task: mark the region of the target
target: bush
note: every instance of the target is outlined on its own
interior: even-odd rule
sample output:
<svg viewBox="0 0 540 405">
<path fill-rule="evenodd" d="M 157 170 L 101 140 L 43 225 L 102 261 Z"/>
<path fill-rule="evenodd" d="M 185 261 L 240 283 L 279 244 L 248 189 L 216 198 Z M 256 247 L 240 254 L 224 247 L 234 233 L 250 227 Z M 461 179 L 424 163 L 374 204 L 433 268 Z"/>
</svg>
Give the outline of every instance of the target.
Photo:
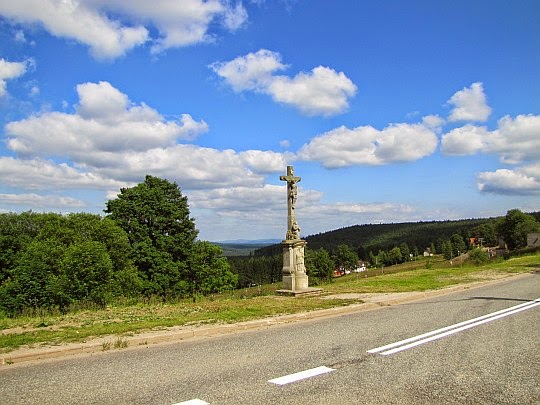
<svg viewBox="0 0 540 405">
<path fill-rule="evenodd" d="M 468 261 L 476 265 L 480 265 L 485 263 L 489 261 L 489 257 L 486 251 L 483 250 L 478 248 L 475 248 L 469 252 L 469 257 Z"/>
</svg>

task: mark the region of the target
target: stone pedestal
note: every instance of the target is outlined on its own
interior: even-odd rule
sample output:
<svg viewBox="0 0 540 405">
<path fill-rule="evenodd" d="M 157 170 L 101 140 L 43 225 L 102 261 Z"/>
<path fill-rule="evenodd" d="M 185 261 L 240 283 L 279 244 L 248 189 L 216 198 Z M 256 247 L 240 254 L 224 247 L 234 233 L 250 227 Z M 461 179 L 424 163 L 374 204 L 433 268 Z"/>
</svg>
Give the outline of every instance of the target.
<svg viewBox="0 0 540 405">
<path fill-rule="evenodd" d="M 286 240 L 282 242 L 283 256 L 283 285 L 282 289 L 277 291 L 278 294 L 283 295 L 290 295 L 294 296 L 319 294 L 323 289 L 311 288 L 308 287 L 308 278 L 304 263 L 304 249 L 307 243 L 306 241 L 299 239 L 294 240 Z"/>
</svg>

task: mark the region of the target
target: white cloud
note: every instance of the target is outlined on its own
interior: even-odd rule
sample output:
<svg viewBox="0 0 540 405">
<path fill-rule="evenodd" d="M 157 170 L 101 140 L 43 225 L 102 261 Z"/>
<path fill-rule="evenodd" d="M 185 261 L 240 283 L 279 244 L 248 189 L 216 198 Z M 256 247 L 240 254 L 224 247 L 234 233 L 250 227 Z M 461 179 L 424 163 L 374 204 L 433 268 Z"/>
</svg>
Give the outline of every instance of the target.
<svg viewBox="0 0 540 405">
<path fill-rule="evenodd" d="M 226 8 L 223 18 L 224 26 L 233 31 L 238 29 L 244 25 L 248 18 L 248 15 L 246 10 L 243 6 L 241 2 L 237 2 L 235 6 Z"/>
<path fill-rule="evenodd" d="M 285 166 L 287 166 L 288 160 L 292 158 L 292 154 L 284 154 L 271 151 L 249 150 L 247 151 L 239 152 L 239 156 L 242 161 L 256 173 L 269 173 L 282 171 Z"/>
<path fill-rule="evenodd" d="M 450 104 L 454 106 L 449 117 L 449 121 L 476 121 L 483 122 L 487 120 L 491 112 L 491 108 L 487 104 L 486 98 L 484 92 L 482 82 L 477 82 L 472 84 L 470 88 L 464 88 L 453 95 L 448 102 Z"/>
<path fill-rule="evenodd" d="M 267 210 L 273 211 L 282 209 L 286 194 L 285 186 L 266 185 L 255 187 L 240 186 L 227 188 L 218 188 L 211 190 L 201 190 L 190 192 L 190 201 L 194 208 L 201 209 L 218 209 L 221 215 L 229 216 L 246 215 L 250 213 L 257 215 Z"/>
<path fill-rule="evenodd" d="M 429 115 L 422 118 L 422 124 L 427 127 L 432 129 L 438 133 L 441 131 L 442 127 L 445 123 L 445 120 L 437 115 Z"/>
<path fill-rule="evenodd" d="M 298 159 L 310 161 L 318 161 L 327 168 L 335 168 L 356 165 L 377 165 L 418 160 L 433 153 L 437 147 L 438 139 L 434 132 L 429 128 L 420 124 L 393 124 L 382 130 L 378 130 L 370 126 L 364 126 L 350 129 L 343 126 L 316 137 L 302 147 L 298 154 Z"/>
<path fill-rule="evenodd" d="M 209 67 L 221 77 L 237 92 L 248 90 L 252 90 L 260 92 L 265 92 L 275 78 L 271 75 L 277 71 L 286 69 L 288 66 L 281 64 L 281 57 L 278 53 L 262 49 L 254 53 L 250 53 L 244 56 L 238 57 L 228 62 L 216 62 Z"/>
<path fill-rule="evenodd" d="M 257 52 L 238 57 L 228 62 L 213 63 L 210 67 L 232 87 L 235 92 L 250 90 L 270 95 L 274 101 L 295 107 L 305 114 L 330 116 L 343 112 L 348 108 L 348 100 L 355 95 L 357 88 L 351 80 L 342 72 L 338 72 L 328 67 L 318 66 L 307 73 L 301 72 L 292 78 L 274 73 L 287 68 L 281 61 L 281 56 L 277 53 L 262 49 Z"/>
<path fill-rule="evenodd" d="M 0 97 L 3 97 L 7 95 L 6 85 L 7 86 L 6 81 L 17 78 L 21 76 L 26 72 L 27 66 L 27 62 L 9 62 L 2 58 L 0 60 Z"/>
<path fill-rule="evenodd" d="M 156 148 L 141 152 L 117 153 L 110 156 L 110 160 L 104 161 L 100 166 L 96 166 L 92 169 L 102 176 L 130 182 L 139 182 L 147 174 L 163 177 L 176 181 L 185 189 L 200 189 L 238 186 L 242 185 L 251 186 L 261 186 L 264 181 L 264 176 L 251 171 L 242 157 L 236 152 L 232 150 L 221 151 L 216 149 L 199 147 L 195 145 L 176 145 L 166 148 Z"/>
<path fill-rule="evenodd" d="M 204 121 L 196 122 L 189 114 L 184 114 L 179 121 L 166 121 L 158 112 L 144 104 L 132 105 L 125 94 L 121 93 L 107 82 L 87 83 L 77 86 L 79 101 L 76 114 L 70 114 L 58 112 L 48 112 L 5 125 L 8 138 L 8 148 L 22 156 L 67 156 L 81 164 L 93 165 L 109 158 L 110 154 L 115 152 L 142 151 L 157 147 L 173 145 L 180 139 L 190 140 L 202 133 L 207 131 L 208 127 Z"/>
<path fill-rule="evenodd" d="M 519 115 L 515 118 L 506 116 L 498 121 L 498 129 L 489 132 L 485 127 L 470 125 L 454 129 L 442 137 L 443 152 L 450 155 L 466 155 L 480 152 L 499 155 L 501 162 L 508 164 L 519 164 L 529 161 L 540 161 L 540 115 Z"/>
<path fill-rule="evenodd" d="M 323 115 L 328 116 L 344 112 L 348 107 L 348 100 L 355 95 L 357 88 L 351 80 L 342 72 L 337 73 L 335 70 L 327 67 L 320 66 L 313 69 L 308 73 L 299 73 L 293 79 L 283 76 L 277 76 L 270 84 L 268 91 L 272 96 L 275 101 L 295 106 L 301 111 L 308 115 Z"/>
<path fill-rule="evenodd" d="M 510 165 L 528 165 L 521 167 L 509 169 L 500 169 L 493 172 L 482 172 L 477 175 L 477 184 L 479 191 L 488 193 L 525 195 L 540 193 L 540 115 L 519 115 L 514 118 L 506 116 L 498 121 L 498 129 L 489 132 L 485 127 L 470 125 L 454 129 L 442 137 L 442 152 L 449 155 L 469 155 L 477 153 L 493 154 L 498 156 L 502 163 Z"/>
<path fill-rule="evenodd" d="M 161 114 L 144 104 L 134 105 L 129 98 L 107 82 L 81 84 L 76 88 L 80 98 L 74 113 L 50 112 L 6 124 L 7 146 L 25 160 L 5 158 L 0 161 L 3 165 L 0 171 L 16 186 L 30 188 L 46 188 L 56 183 L 87 188 L 97 186 L 108 190 L 141 181 L 147 173 L 177 181 L 183 188 L 196 189 L 242 186 L 257 187 L 264 183 L 264 175 L 282 170 L 291 156 L 270 151 L 249 150 L 241 152 L 200 147 L 192 144 L 178 144 L 179 139 L 189 141 L 208 129 L 206 123 L 195 121 L 189 114 L 184 114 L 178 122 L 165 120 Z M 56 164 L 53 160 L 67 161 L 71 163 Z"/>
<path fill-rule="evenodd" d="M 466 125 L 466 126 L 454 129 L 442 137 L 441 144 L 443 153 L 450 155 L 470 155 L 482 151 L 486 146 L 486 141 L 489 131 L 484 127 L 480 127 L 472 125 Z"/>
<path fill-rule="evenodd" d="M 247 13 L 240 2 L 233 6 L 228 0 L 184 0 L 177 2 L 166 0 L 157 0 L 150 2 L 143 0 L 132 0 L 128 2 L 121 0 L 89 0 L 67 1 L 45 0 L 0 1 L 0 14 L 19 23 L 39 23 L 54 36 L 74 39 L 90 47 L 91 53 L 97 58 L 108 59 L 115 58 L 153 39 L 152 51 L 157 52 L 170 48 L 190 45 L 211 40 L 211 35 L 207 34 L 211 23 L 217 19 L 222 21 L 224 27 L 229 30 L 235 30 L 242 26 L 247 18 Z M 159 33 L 159 38 L 150 38 L 150 27 L 155 27 Z"/>
<path fill-rule="evenodd" d="M 497 130 L 490 134 L 486 152 L 499 154 L 502 162 L 510 164 L 518 164 L 528 161 L 540 162 L 540 115 L 519 115 L 515 118 L 506 116 L 499 120 Z"/>
<path fill-rule="evenodd" d="M 127 51 L 147 41 L 148 37 L 148 30 L 142 26 L 123 26 L 117 21 L 109 19 L 106 15 L 96 8 L 92 1 L 19 0 L 17 1 L 4 1 L 0 3 L 0 14 L 21 23 L 31 23 L 40 22 L 46 30 L 55 36 L 74 39 L 90 46 L 92 54 L 98 58 L 114 58 L 122 55 Z"/>
<path fill-rule="evenodd" d="M 49 190 L 80 188 L 104 189 L 125 187 L 127 183 L 114 180 L 110 178 L 105 178 L 95 174 L 78 170 L 64 163 L 58 164 L 50 160 L 37 159 L 17 159 L 5 156 L 0 158 L 0 176 L 4 185 L 29 190 Z"/>
<path fill-rule="evenodd" d="M 0 194 L 0 204 L 4 205 L 29 208 L 32 209 L 50 209 L 52 208 L 57 210 L 63 208 L 81 208 L 87 205 L 82 201 L 74 198 L 55 195 L 40 195 L 32 193 L 30 194 Z"/>
<path fill-rule="evenodd" d="M 529 195 L 540 194 L 540 165 L 537 164 L 534 168 L 530 167 L 516 170 L 500 169 L 493 172 L 482 172 L 477 175 L 477 182 L 479 191 L 487 193 L 518 195 Z"/>
</svg>

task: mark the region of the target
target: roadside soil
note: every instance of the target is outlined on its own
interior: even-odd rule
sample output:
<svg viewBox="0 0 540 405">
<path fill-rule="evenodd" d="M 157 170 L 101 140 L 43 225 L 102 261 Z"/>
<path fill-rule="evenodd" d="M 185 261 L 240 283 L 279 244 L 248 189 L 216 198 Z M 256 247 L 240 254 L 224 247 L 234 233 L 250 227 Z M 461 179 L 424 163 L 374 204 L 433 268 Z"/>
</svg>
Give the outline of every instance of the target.
<svg viewBox="0 0 540 405">
<path fill-rule="evenodd" d="M 57 345 L 44 345 L 29 347 L 21 347 L 7 353 L 0 353 L 0 370 L 7 366 L 14 366 L 24 363 L 28 364 L 38 362 L 77 356 L 99 355 L 120 350 L 136 350 L 154 345 L 206 338 L 228 334 L 262 329 L 293 322 L 306 321 L 347 314 L 362 311 L 373 310 L 387 306 L 397 305 L 422 299 L 480 287 L 487 284 L 498 283 L 516 277 L 525 277 L 529 274 L 520 274 L 516 275 L 507 275 L 500 279 L 453 286 L 442 289 L 419 292 L 389 293 L 348 293 L 328 295 L 324 299 L 359 299 L 361 303 L 321 310 L 266 318 L 232 324 L 199 325 L 164 328 L 121 337 L 115 335 L 105 336 L 76 343 L 69 343 Z M 14 333 L 15 329 L 0 331 L 0 333 Z"/>
</svg>

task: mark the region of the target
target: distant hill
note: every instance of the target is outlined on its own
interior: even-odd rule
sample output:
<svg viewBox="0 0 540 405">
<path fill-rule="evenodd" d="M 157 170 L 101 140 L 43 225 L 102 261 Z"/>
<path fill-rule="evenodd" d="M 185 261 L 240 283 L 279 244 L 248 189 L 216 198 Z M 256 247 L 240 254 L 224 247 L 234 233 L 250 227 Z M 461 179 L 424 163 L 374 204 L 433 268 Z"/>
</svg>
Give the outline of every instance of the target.
<svg viewBox="0 0 540 405">
<path fill-rule="evenodd" d="M 234 242 L 233 241 L 227 242 L 211 242 L 214 244 L 222 248 L 224 256 L 230 257 L 233 256 L 247 256 L 252 255 L 258 250 L 267 246 L 275 244 L 280 241 L 273 239 L 271 240 L 263 240 L 257 241 L 241 240 Z"/>
<path fill-rule="evenodd" d="M 361 256 L 366 256 L 371 250 L 375 255 L 380 249 L 387 250 L 406 242 L 412 251 L 416 247 L 421 252 L 433 243 L 450 238 L 454 234 L 459 234 L 465 237 L 469 237 L 472 230 L 478 226 L 489 223 L 493 223 L 499 218 L 486 218 L 484 219 L 471 219 L 448 221 L 440 221 L 405 223 L 375 224 L 357 225 L 305 237 L 309 248 L 313 249 L 324 248 L 329 251 L 333 251 L 339 244 L 345 244 L 358 251 Z M 272 255 L 281 253 L 281 248 L 278 244 L 258 249 L 254 254 L 263 256 Z"/>
<path fill-rule="evenodd" d="M 270 245 L 278 243 L 282 242 L 281 241 L 280 239 L 258 239 L 254 240 L 244 239 L 237 239 L 235 240 L 226 240 L 213 242 L 211 243 L 218 244 L 224 244 L 229 245 L 233 244 L 250 245 Z"/>
</svg>

